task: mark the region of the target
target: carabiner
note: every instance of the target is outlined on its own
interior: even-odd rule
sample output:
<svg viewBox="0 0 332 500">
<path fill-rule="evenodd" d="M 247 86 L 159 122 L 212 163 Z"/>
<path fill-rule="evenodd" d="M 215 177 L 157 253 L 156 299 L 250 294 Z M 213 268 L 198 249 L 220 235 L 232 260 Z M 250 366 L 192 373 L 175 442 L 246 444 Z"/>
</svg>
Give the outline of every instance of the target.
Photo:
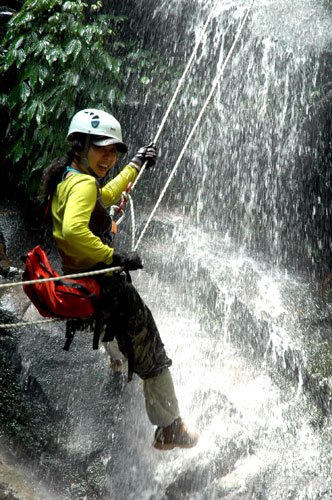
<svg viewBox="0 0 332 500">
<path fill-rule="evenodd" d="M 122 198 L 120 203 L 118 207 L 118 214 L 121 215 L 125 204 L 128 198 L 128 194 L 130 193 L 133 183 L 131 181 L 127 186 L 126 190 L 122 193 Z"/>
</svg>

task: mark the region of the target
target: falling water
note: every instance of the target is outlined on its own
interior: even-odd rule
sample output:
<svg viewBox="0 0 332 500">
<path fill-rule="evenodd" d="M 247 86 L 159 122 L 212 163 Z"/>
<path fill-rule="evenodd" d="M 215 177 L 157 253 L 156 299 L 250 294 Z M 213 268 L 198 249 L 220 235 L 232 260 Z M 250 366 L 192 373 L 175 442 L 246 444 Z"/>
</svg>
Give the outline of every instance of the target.
<svg viewBox="0 0 332 500">
<path fill-rule="evenodd" d="M 310 1 L 267 1 L 255 3 L 247 26 L 213 99 L 188 150 L 150 232 L 149 239 L 141 246 L 151 280 L 138 284 L 152 302 L 167 347 L 174 359 L 174 373 L 184 414 L 201 432 L 201 442 L 195 450 L 166 457 L 152 456 L 153 483 L 148 473 L 150 488 L 139 494 L 140 498 L 270 498 L 329 498 L 332 494 L 329 442 L 330 423 L 324 419 L 331 409 L 319 403 L 318 368 L 328 350 L 329 326 L 323 322 L 330 315 L 318 301 L 307 280 L 298 278 L 291 270 L 313 269 L 322 260 L 321 245 L 324 236 L 315 230 L 320 212 L 319 193 L 308 191 L 307 184 L 317 170 L 324 135 L 313 118 L 324 80 L 325 56 L 331 45 L 332 18 L 322 3 Z M 162 160 L 154 186 L 150 184 L 144 200 L 147 206 L 156 198 L 182 147 L 209 92 L 212 81 L 226 57 L 249 2 L 221 1 L 209 31 L 160 142 Z M 152 17 L 158 26 L 166 27 L 155 38 L 155 45 L 170 62 L 177 63 L 179 50 L 187 58 L 213 3 L 198 2 L 189 10 L 187 2 L 157 2 Z M 157 106 L 152 85 L 143 105 Z M 147 127 L 156 128 L 160 117 L 155 110 Z M 329 387 L 327 366 L 320 383 Z"/>
<path fill-rule="evenodd" d="M 274 2 L 258 0 L 254 5 L 249 21 L 237 48 L 221 80 L 214 99 L 201 123 L 169 192 L 167 198 L 169 208 L 191 216 L 199 224 L 204 224 L 231 237 L 250 251 L 261 251 L 276 263 L 284 263 L 295 267 L 310 266 L 314 258 L 322 258 L 323 235 L 316 230 L 323 225 L 327 205 L 323 206 L 319 188 L 314 192 L 307 186 L 314 185 L 317 172 L 324 178 L 324 170 L 319 171 L 320 154 L 324 133 L 322 123 L 312 123 L 316 104 L 324 91 L 324 74 L 329 75 L 326 57 L 331 41 L 331 15 L 320 3 L 307 0 Z M 164 169 L 169 172 L 181 150 L 211 87 L 212 82 L 229 51 L 239 24 L 250 2 L 221 2 L 190 75 L 180 100 L 174 109 L 160 143 Z M 165 26 L 161 36 L 155 35 L 153 46 L 159 43 L 161 58 L 166 56 L 171 63 L 179 63 L 179 51 L 187 59 L 213 3 L 196 2 L 196 8 L 188 10 L 187 2 L 172 3 L 167 7 L 160 1 L 152 16 L 157 26 Z M 155 130 L 166 105 L 159 112 L 160 98 L 152 85 L 137 113 L 144 114 L 144 106 L 152 110 L 148 125 L 148 129 Z M 159 179 L 154 196 L 149 190 L 149 197 L 155 198 L 163 182 Z"/>
<path fill-rule="evenodd" d="M 126 386 L 123 376 L 111 374 L 102 354 L 91 351 L 88 337 L 77 338 L 70 353 L 61 352 L 63 333 L 60 326 L 46 327 L 48 343 L 37 328 L 21 338 L 20 353 L 28 376 L 36 377 L 48 402 L 62 418 L 56 450 L 45 450 L 37 468 L 50 471 L 46 481 L 57 499 L 105 498 L 111 500 L 210 499 L 328 499 L 332 497 L 330 404 L 328 395 L 330 374 L 323 361 L 329 347 L 329 310 L 319 301 L 307 278 L 295 272 L 311 266 L 319 246 L 312 233 L 320 202 L 312 191 L 308 199 L 303 190 L 308 172 L 318 160 L 322 137 L 310 128 L 315 100 L 324 80 L 324 55 L 331 43 L 332 19 L 322 0 L 257 0 L 234 54 L 175 177 L 139 249 L 144 259 L 145 269 L 134 276 L 136 286 L 152 309 L 168 352 L 174 361 L 172 369 L 182 415 L 202 435 L 197 448 L 161 453 L 151 447 L 153 430 L 146 417 L 139 379 Z M 160 138 L 160 164 L 146 175 L 134 198 L 140 223 L 149 214 L 210 90 L 211 82 L 225 59 L 249 1 L 221 0 L 182 92 Z M 179 74 L 214 2 L 180 0 L 128 2 L 134 24 L 147 27 L 142 41 L 160 54 L 161 62 Z M 127 91 L 129 112 L 127 134 L 134 144 L 154 136 L 173 89 L 158 91 L 158 82 L 152 79 L 145 96 L 138 96 L 131 78 Z"/>
</svg>

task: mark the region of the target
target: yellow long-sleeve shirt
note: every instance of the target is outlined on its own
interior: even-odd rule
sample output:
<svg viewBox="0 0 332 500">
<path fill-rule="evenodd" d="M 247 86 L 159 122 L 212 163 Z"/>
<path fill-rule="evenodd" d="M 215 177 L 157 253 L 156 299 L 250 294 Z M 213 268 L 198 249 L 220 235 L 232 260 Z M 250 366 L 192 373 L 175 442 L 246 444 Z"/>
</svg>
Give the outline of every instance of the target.
<svg viewBox="0 0 332 500">
<path fill-rule="evenodd" d="M 65 272 L 78 272 L 86 270 L 100 263 L 111 265 L 114 249 L 103 243 L 100 238 L 94 235 L 89 228 L 90 218 L 96 204 L 98 193 L 95 179 L 92 175 L 75 173 L 59 183 L 52 199 L 53 236 L 62 260 L 62 267 Z M 122 192 L 126 189 L 129 182 L 133 182 L 137 176 L 137 170 L 127 164 L 115 178 L 110 181 L 100 190 L 103 203 L 106 208 L 117 202 L 120 198 Z"/>
</svg>

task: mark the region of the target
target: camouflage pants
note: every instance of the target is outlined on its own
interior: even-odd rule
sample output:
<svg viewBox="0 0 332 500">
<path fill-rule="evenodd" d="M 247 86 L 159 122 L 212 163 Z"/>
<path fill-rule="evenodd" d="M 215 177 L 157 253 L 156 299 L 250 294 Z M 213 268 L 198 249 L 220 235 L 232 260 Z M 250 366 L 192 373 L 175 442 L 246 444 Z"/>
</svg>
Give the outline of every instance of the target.
<svg viewBox="0 0 332 500">
<path fill-rule="evenodd" d="M 101 279 L 102 290 L 99 302 L 102 321 L 106 326 L 103 343 L 116 338 L 120 350 L 128 360 L 128 374 L 130 379 L 133 372 L 143 379 L 154 377 L 170 366 L 173 362 L 167 356 L 156 325 L 150 310 L 146 305 L 133 285 L 125 274 L 115 274 L 111 277 L 105 277 Z"/>
</svg>

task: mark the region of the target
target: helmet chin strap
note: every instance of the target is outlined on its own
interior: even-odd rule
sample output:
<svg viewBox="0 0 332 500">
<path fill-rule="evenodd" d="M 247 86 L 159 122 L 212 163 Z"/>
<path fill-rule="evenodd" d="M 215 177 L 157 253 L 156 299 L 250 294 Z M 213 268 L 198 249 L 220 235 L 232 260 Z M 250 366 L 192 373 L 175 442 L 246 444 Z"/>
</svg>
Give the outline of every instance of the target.
<svg viewBox="0 0 332 500">
<path fill-rule="evenodd" d="M 96 177 L 96 175 L 89 165 L 88 160 L 88 153 L 90 145 L 90 134 L 86 134 L 85 142 L 82 156 L 81 160 L 81 164 L 82 170 L 83 170 L 90 175 Z"/>
</svg>

